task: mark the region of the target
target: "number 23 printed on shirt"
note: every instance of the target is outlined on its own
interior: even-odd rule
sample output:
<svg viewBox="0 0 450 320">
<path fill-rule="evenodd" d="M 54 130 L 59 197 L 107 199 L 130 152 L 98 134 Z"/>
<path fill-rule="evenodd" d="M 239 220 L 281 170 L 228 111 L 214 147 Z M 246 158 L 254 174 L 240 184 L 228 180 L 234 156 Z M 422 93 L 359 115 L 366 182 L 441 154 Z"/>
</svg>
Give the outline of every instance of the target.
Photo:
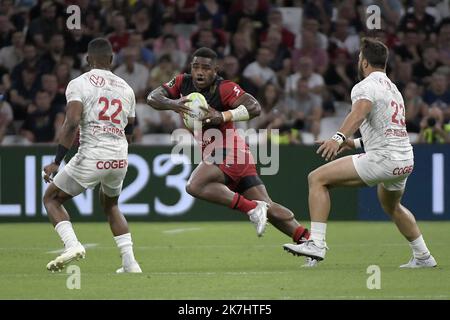
<svg viewBox="0 0 450 320">
<path fill-rule="evenodd" d="M 391 102 L 391 107 L 393 107 L 395 109 L 393 114 L 392 117 L 392 122 L 399 125 L 404 126 L 406 126 L 405 117 L 405 108 L 403 104 L 399 104 L 393 100 Z M 400 115 L 399 113 L 400 110 Z"/>
<path fill-rule="evenodd" d="M 117 99 L 115 99 L 111 100 L 111 104 L 109 101 L 106 97 L 100 97 L 98 103 L 101 104 L 103 103 L 103 109 L 100 111 L 99 116 L 99 120 L 108 121 L 110 121 L 116 124 L 120 124 L 120 119 L 116 119 L 116 118 L 122 110 L 122 104 L 121 100 Z M 117 108 L 111 116 L 105 115 L 109 108 L 110 104 L 115 107 Z"/>
</svg>

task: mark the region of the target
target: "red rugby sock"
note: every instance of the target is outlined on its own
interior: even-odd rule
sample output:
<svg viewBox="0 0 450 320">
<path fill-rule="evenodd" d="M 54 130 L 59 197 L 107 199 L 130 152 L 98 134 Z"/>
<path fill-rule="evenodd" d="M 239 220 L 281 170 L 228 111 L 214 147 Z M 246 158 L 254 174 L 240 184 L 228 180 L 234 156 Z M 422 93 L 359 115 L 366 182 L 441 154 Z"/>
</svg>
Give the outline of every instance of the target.
<svg viewBox="0 0 450 320">
<path fill-rule="evenodd" d="M 246 199 L 246 198 L 238 193 L 235 193 L 232 201 L 230 205 L 230 208 L 239 210 L 240 211 L 244 213 L 246 213 L 253 209 L 258 205 L 255 201 Z"/>
<path fill-rule="evenodd" d="M 308 229 L 302 226 L 299 226 L 295 231 L 292 237 L 294 242 L 297 243 L 298 243 L 303 239 L 301 238 L 309 239 L 310 235 L 310 233 Z"/>
</svg>

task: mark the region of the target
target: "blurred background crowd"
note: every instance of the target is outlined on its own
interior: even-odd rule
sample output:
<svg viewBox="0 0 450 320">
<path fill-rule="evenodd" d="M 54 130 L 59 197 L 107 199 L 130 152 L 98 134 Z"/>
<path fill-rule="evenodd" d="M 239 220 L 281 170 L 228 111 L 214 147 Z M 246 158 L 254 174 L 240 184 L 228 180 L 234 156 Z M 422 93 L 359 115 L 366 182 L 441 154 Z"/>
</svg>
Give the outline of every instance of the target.
<svg viewBox="0 0 450 320">
<path fill-rule="evenodd" d="M 351 108 L 350 93 L 356 79 L 360 36 L 376 36 L 391 49 L 387 73 L 403 94 L 406 109 L 407 129 L 414 143 L 450 143 L 450 0 L 341 0 L 270 1 L 266 0 L 163 0 L 72 1 L 0 0 L 0 144 L 55 142 L 64 119 L 65 89 L 70 80 L 88 70 L 85 59 L 88 41 L 96 37 L 106 37 L 111 41 L 115 53 L 114 72 L 128 82 L 136 93 L 138 124 L 135 142 L 153 143 L 155 134 L 168 134 L 182 126 L 179 116 L 172 112 L 155 112 L 145 104 L 147 93 L 181 72 L 188 72 L 191 52 L 202 46 L 214 49 L 219 55 L 220 75 L 239 84 L 243 89 L 257 97 L 263 108 L 261 116 L 243 124 L 244 128 L 279 129 L 278 142 L 284 144 L 312 143 L 317 138 L 330 138 Z M 81 29 L 68 30 L 66 23 L 68 16 L 65 9 L 73 3 L 81 8 Z M 381 8 L 381 29 L 368 30 L 366 7 L 373 4 Z"/>
</svg>

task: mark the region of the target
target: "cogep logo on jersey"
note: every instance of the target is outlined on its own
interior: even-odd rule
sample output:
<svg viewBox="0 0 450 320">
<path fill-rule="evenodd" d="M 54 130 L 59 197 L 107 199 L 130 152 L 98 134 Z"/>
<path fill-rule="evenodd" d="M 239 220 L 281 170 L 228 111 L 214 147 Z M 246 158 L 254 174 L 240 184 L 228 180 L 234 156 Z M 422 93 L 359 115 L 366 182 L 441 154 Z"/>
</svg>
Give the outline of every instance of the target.
<svg viewBox="0 0 450 320">
<path fill-rule="evenodd" d="M 90 82 L 93 86 L 98 87 L 103 87 L 105 84 L 105 79 L 101 76 L 95 75 L 91 75 L 89 79 Z"/>
</svg>

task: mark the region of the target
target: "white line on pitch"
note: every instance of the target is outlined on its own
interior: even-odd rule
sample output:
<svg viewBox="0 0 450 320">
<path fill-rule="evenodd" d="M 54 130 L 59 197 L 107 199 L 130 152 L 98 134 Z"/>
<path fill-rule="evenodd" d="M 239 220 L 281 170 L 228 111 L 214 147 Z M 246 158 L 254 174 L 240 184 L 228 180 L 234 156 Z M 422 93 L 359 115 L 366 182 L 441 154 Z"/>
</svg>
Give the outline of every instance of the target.
<svg viewBox="0 0 450 320">
<path fill-rule="evenodd" d="M 178 229 L 172 229 L 163 231 L 163 233 L 169 234 L 173 234 L 185 232 L 190 231 L 197 231 L 202 229 L 200 228 L 180 228 Z"/>
<path fill-rule="evenodd" d="M 85 243 L 87 244 L 83 244 L 83 245 L 85 249 L 90 248 L 92 248 L 98 246 L 98 243 Z M 46 253 L 51 254 L 56 254 L 61 253 L 65 250 L 63 249 L 57 249 L 59 250 L 55 250 L 46 252 Z"/>
</svg>

